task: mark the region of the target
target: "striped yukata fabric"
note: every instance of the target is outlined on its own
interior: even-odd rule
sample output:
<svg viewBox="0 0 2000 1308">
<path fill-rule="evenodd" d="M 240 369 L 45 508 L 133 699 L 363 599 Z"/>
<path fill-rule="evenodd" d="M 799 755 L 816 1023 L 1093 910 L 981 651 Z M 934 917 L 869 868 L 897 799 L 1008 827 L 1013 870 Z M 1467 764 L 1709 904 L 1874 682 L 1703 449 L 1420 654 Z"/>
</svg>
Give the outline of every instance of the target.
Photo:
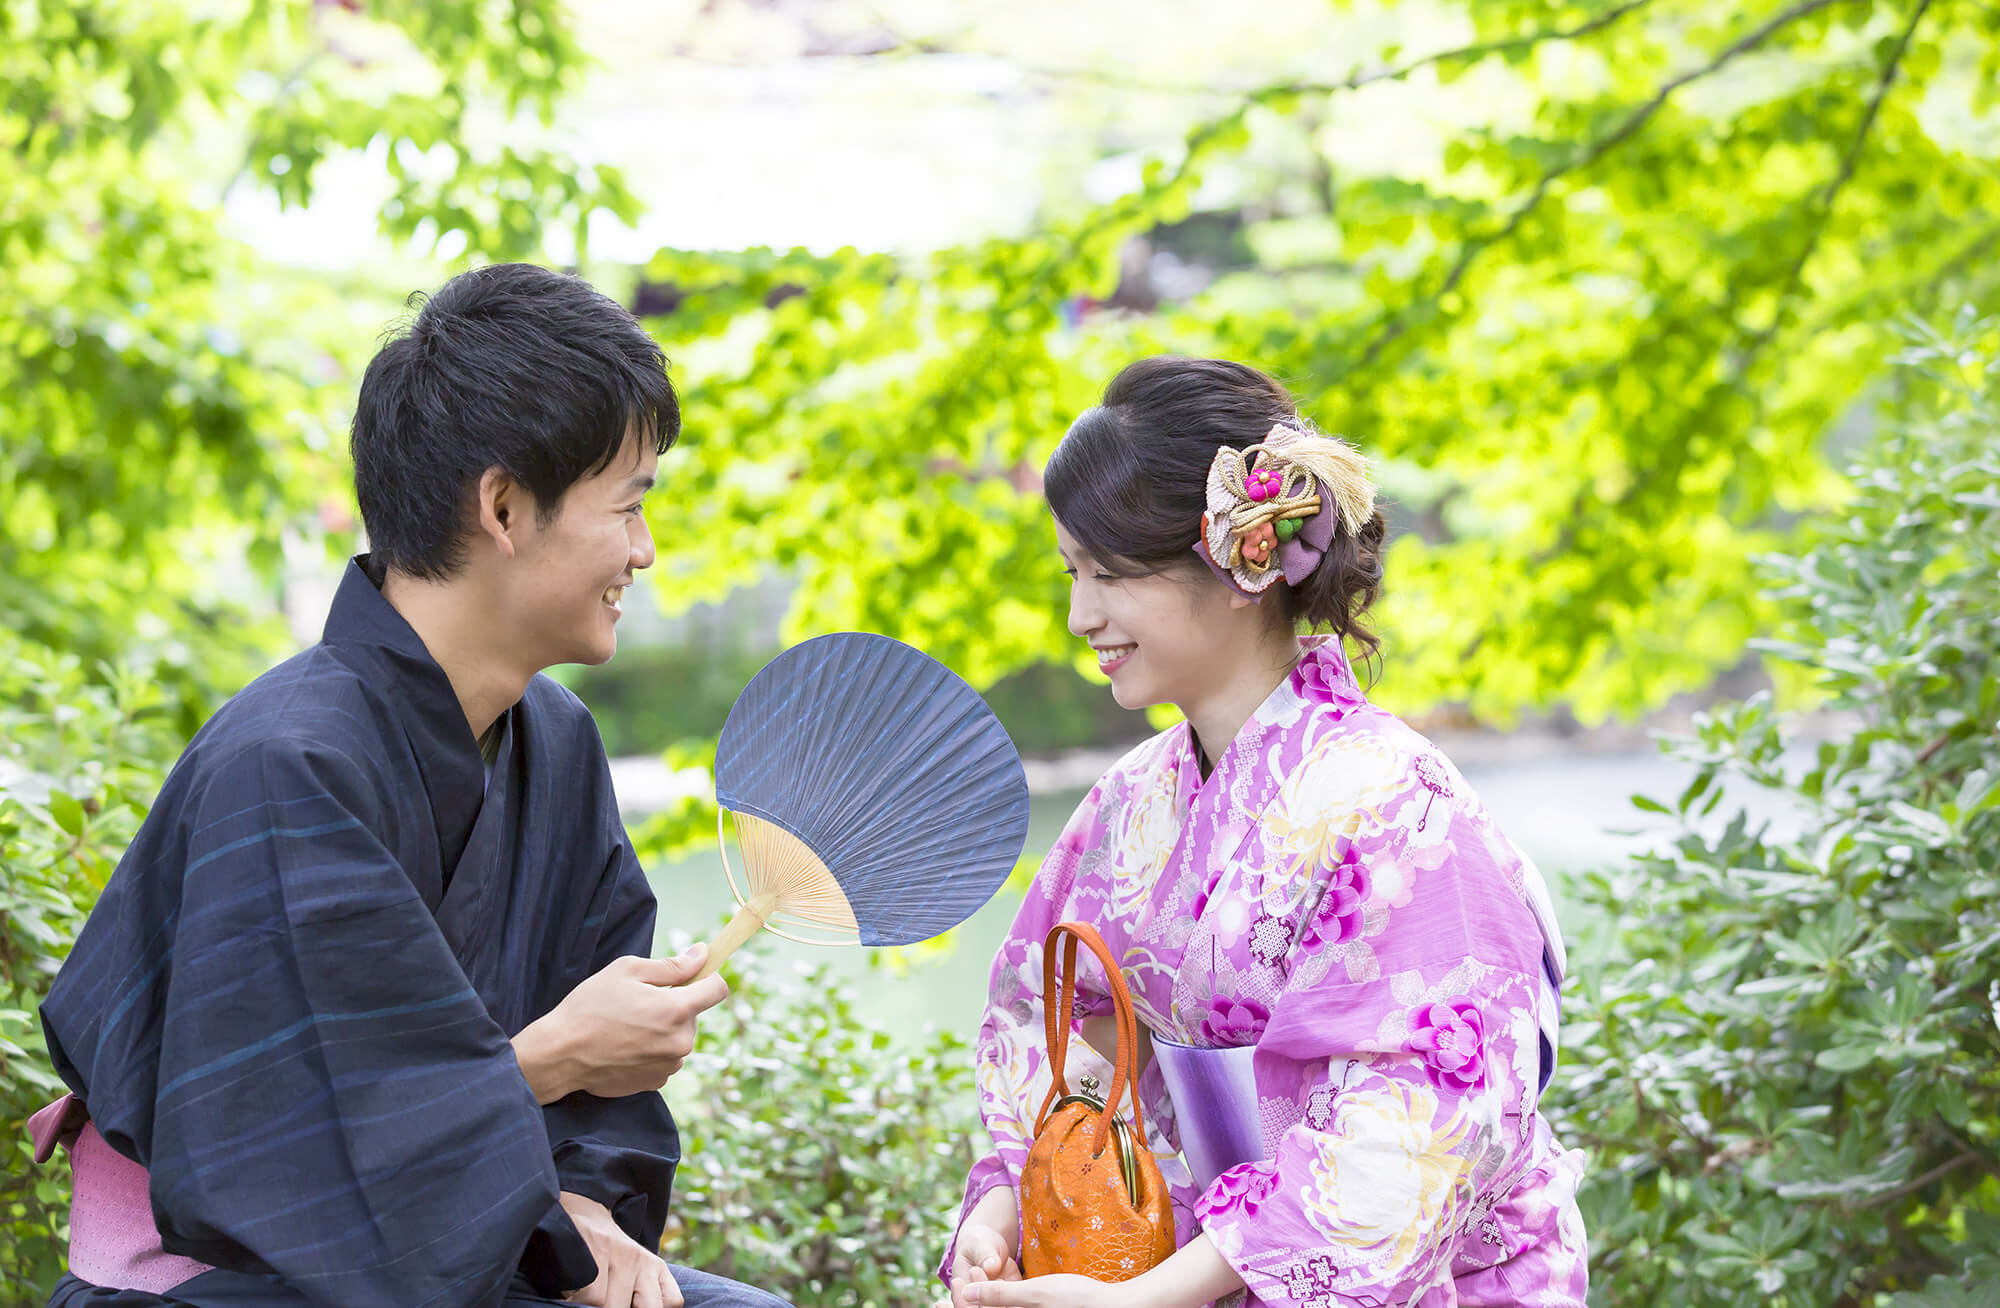
<svg viewBox="0 0 2000 1308">
<path fill-rule="evenodd" d="M 620 823 L 601 742 L 586 709 L 542 676 L 504 717 L 491 781 L 448 679 L 356 560 L 343 579 L 321 643 L 267 673 L 224 706 L 190 744 L 82 931 L 41 1012 L 56 1067 L 112 1147 L 150 1169 L 153 1207 L 167 1249 L 213 1266 L 160 1299 L 117 1297 L 117 1304 L 499 1305 L 524 1285 L 551 1298 L 595 1276 L 588 1250 L 555 1202 L 560 1189 L 599 1199 L 643 1246 L 658 1247 L 679 1146 L 673 1120 L 659 1094 L 536 1105 L 513 1055 L 509 1038 L 616 956 L 651 952 L 656 905 Z M 83 1308 L 101 1293 L 70 1278 L 55 1296 L 61 1308 Z"/>
</svg>

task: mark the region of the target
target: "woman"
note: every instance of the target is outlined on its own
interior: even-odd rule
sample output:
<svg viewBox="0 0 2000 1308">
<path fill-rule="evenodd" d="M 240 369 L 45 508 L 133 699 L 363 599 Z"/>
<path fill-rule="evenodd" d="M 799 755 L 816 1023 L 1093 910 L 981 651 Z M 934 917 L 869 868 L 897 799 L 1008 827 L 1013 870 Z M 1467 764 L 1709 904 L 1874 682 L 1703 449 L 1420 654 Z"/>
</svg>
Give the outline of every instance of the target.
<svg viewBox="0 0 2000 1308">
<path fill-rule="evenodd" d="M 1551 1067 L 1562 954 L 1538 871 L 1495 827 L 1455 769 L 1423 737 L 1364 698 L 1342 649 L 1377 647 L 1361 620 L 1381 581 L 1385 529 L 1360 455 L 1306 427 L 1284 387 L 1249 367 L 1220 361 L 1156 358 L 1130 365 L 1069 431 L 1047 465 L 1046 492 L 1072 588 L 1069 628 L 1092 646 L 1121 706 L 1173 703 L 1187 720 L 1133 749 L 1091 790 L 1046 860 L 996 961 L 976 1054 L 990 1152 L 974 1166 L 945 1274 L 957 1305 L 1033 1308 L 1111 1305 L 1187 1308 L 1230 1297 L 1269 1304 L 1582 1305 L 1586 1282 L 1583 1232 L 1574 1197 L 1582 1155 L 1559 1148 L 1536 1106 Z M 1158 1058 L 1139 1080 L 1152 1144 L 1174 1193 L 1179 1252 L 1155 1270 L 1117 1285 L 1073 1277 L 1020 1278 L 1016 1187 L 1046 1088 L 1040 953 L 1049 926 L 1073 918 L 1094 924 L 1120 962 L 1142 1025 L 1161 1041 L 1212 1049 L 1249 1046 L 1262 1157 L 1229 1167 L 1204 1186 L 1189 1172 Z M 1103 983 L 1087 966 L 1078 973 L 1086 1018 L 1109 1012 Z"/>
</svg>

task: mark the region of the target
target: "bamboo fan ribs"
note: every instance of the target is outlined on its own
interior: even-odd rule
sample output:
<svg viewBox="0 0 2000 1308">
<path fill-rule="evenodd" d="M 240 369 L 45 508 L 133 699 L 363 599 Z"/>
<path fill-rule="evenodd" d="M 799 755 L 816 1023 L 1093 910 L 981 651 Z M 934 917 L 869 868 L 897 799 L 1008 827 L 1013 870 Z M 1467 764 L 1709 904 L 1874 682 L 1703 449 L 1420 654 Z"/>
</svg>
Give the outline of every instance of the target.
<svg viewBox="0 0 2000 1308">
<path fill-rule="evenodd" d="M 1024 772 L 1010 739 L 977 692 L 941 664 L 907 645 L 875 634 L 841 633 L 808 640 L 778 656 L 754 678 L 731 709 L 717 752 L 718 839 L 738 914 L 711 945 L 706 975 L 760 928 L 803 943 L 876 946 L 916 943 L 958 925 L 992 897 L 1013 869 L 1026 839 L 1028 798 Z M 724 813 L 733 822 L 742 864 L 741 883 L 729 859 Z"/>
</svg>

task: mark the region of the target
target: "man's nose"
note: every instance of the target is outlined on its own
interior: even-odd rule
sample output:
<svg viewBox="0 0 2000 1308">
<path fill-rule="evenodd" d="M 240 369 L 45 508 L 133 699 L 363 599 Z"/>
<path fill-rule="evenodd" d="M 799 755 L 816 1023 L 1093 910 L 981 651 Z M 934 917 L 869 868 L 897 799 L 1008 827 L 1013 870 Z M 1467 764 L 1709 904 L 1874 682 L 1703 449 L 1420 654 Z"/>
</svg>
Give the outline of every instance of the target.
<svg viewBox="0 0 2000 1308">
<path fill-rule="evenodd" d="M 631 542 L 630 556 L 630 565 L 635 572 L 652 566 L 656 557 L 656 550 L 650 529 L 642 513 L 637 519 L 638 524 L 635 539 Z"/>
</svg>

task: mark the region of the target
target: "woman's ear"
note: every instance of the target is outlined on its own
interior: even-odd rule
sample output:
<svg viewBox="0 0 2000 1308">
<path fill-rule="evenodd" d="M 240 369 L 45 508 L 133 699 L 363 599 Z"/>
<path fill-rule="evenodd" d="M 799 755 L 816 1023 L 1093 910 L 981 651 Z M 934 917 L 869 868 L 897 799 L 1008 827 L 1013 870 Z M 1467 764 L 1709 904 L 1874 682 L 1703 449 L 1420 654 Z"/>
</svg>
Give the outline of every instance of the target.
<svg viewBox="0 0 2000 1308">
<path fill-rule="evenodd" d="M 478 487 L 479 533 L 487 537 L 503 557 L 515 557 L 518 534 L 523 527 L 525 515 L 531 515 L 533 511 L 529 496 L 507 471 L 497 465 L 483 472 Z"/>
</svg>

